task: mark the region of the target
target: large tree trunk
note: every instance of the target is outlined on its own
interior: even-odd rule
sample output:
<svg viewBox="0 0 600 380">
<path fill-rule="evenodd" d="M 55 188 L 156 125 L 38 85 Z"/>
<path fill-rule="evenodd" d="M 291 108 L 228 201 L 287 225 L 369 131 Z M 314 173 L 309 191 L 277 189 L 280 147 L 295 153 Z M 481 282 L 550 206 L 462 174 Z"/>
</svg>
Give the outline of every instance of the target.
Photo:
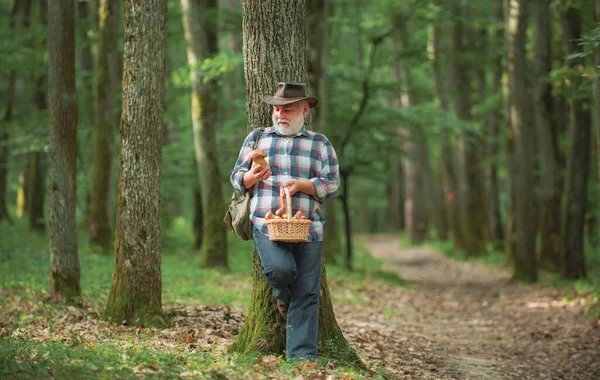
<svg viewBox="0 0 600 380">
<path fill-rule="evenodd" d="M 204 60 L 213 57 L 218 53 L 217 36 L 217 0 L 181 0 L 187 47 L 188 64 L 192 67 L 191 73 L 192 91 L 192 115 L 195 156 L 198 169 L 202 201 L 203 219 L 203 233 L 201 253 L 201 263 L 203 267 L 228 267 L 226 224 L 221 222 L 224 206 L 224 201 L 217 153 L 216 134 L 218 123 L 218 84 L 213 80 L 206 80 L 200 71 L 194 68 Z"/>
<path fill-rule="evenodd" d="M 166 28 L 167 0 L 128 0 L 125 4 L 125 20 L 122 115 L 121 120 L 121 147 L 117 221 L 115 243 L 115 263 L 107 305 L 102 318 L 119 324 L 123 322 L 132 325 L 169 326 L 170 321 L 162 308 L 160 203 L 161 179 L 162 131 L 164 113 Z"/>
<path fill-rule="evenodd" d="M 480 154 L 478 146 L 480 145 L 476 135 L 467 129 L 463 133 L 462 140 L 460 144 L 459 175 L 461 186 L 458 193 L 459 201 L 462 205 L 461 214 L 465 252 L 469 255 L 481 255 L 485 253 L 485 234 L 487 223 L 486 203 L 484 199 L 484 188 Z M 471 89 L 468 72 L 468 64 L 465 60 L 465 56 L 461 54 L 465 49 L 465 17 L 460 8 L 455 6 L 453 12 L 456 18 L 452 27 L 450 38 L 451 49 L 454 58 L 451 62 L 451 80 L 453 89 L 455 93 L 453 105 L 456 116 L 459 120 L 469 122 L 471 118 Z"/>
<path fill-rule="evenodd" d="M 306 5 L 308 69 L 309 86 L 310 90 L 319 100 L 319 106 L 312 110 L 312 125 L 314 130 L 321 133 L 327 134 L 329 128 L 326 122 L 327 106 L 327 63 L 329 30 L 328 23 L 328 18 L 330 5 L 328 0 L 307 1 Z M 325 224 L 325 237 L 323 251 L 325 263 L 332 263 L 336 261 L 336 255 L 342 254 L 342 248 L 339 224 L 337 220 L 337 202 L 326 202 L 324 206 Z M 336 146 L 336 140 L 331 136 L 332 145 Z"/>
<path fill-rule="evenodd" d="M 540 258 L 540 267 L 557 272 L 561 267 L 560 249 L 561 243 L 561 195 L 562 185 L 559 159 L 557 149 L 557 128 L 552 115 L 553 101 L 551 84 L 543 79 L 552 71 L 551 24 L 550 0 L 538 0 L 533 8 L 534 22 L 534 51 L 537 77 L 535 89 L 535 116 L 540 156 L 539 162 L 541 171 L 541 200 L 540 231 L 541 235 Z"/>
<path fill-rule="evenodd" d="M 113 222 L 111 216 L 115 213 L 110 210 L 113 206 L 111 199 L 113 181 L 114 131 L 118 126 L 119 114 L 115 103 L 118 93 L 120 82 L 119 32 L 120 28 L 119 20 L 121 12 L 120 1 L 116 0 L 101 0 L 99 13 L 100 17 L 99 22 L 95 88 L 95 116 L 93 146 L 92 187 L 90 195 L 89 210 L 87 225 L 90 244 L 99 246 L 102 253 L 107 254 L 112 253 L 113 241 Z"/>
<path fill-rule="evenodd" d="M 48 15 L 48 57 L 49 61 L 48 80 L 50 104 L 50 121 L 51 125 L 50 142 L 51 179 L 50 186 L 50 222 L 49 226 L 51 258 L 50 281 L 50 297 L 70 303 L 79 303 L 80 291 L 80 270 L 77 247 L 76 224 L 76 158 L 77 136 L 77 102 L 75 82 L 75 43 L 74 2 L 70 0 L 56 0 L 49 2 Z"/>
<path fill-rule="evenodd" d="M 271 92 L 277 82 L 283 81 L 307 83 L 307 76 L 305 48 L 305 1 L 274 0 L 269 2 L 243 1 L 243 10 L 244 67 L 246 82 L 247 116 L 248 132 L 257 127 L 271 125 L 271 109 L 260 100 L 260 95 Z M 241 331 L 231 348 L 233 352 L 282 354 L 285 346 L 281 331 L 285 329 L 281 319 L 275 317 L 278 313 L 276 303 L 266 282 L 255 249 L 254 256 L 254 275 L 251 306 Z M 360 359 L 345 339 L 337 324 L 329 294 L 325 269 L 323 265 L 321 280 L 321 290 L 319 304 L 319 353 L 365 368 Z M 272 22 L 279 19 L 286 19 L 283 23 Z"/>
<path fill-rule="evenodd" d="M 589 168 L 591 127 L 590 112 L 586 109 L 583 99 L 570 99 L 570 118 L 571 142 L 568 163 L 566 214 L 564 242 L 564 261 L 563 276 L 570 279 L 585 278 L 586 273 L 584 254 L 584 228 L 588 189 L 587 190 Z M 568 53 L 573 54 L 581 52 L 581 47 L 578 42 L 582 34 L 581 30 L 582 26 L 579 9 L 570 6 L 561 16 L 564 34 L 568 45 Z M 568 60 L 569 66 L 573 69 L 583 66 L 584 61 L 580 58 Z M 581 78 L 571 78 L 576 81 Z"/>
</svg>

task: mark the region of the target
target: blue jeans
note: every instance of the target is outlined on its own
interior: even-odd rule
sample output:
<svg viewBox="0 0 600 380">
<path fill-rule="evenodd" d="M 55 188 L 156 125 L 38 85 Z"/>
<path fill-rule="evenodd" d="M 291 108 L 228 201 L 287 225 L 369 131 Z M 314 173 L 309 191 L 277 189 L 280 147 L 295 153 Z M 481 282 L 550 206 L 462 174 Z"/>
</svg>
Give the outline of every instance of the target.
<svg viewBox="0 0 600 380">
<path fill-rule="evenodd" d="M 322 248 L 322 242 L 286 243 L 270 241 L 267 235 L 262 234 L 254 226 L 253 231 L 254 241 L 258 251 L 266 281 L 273 291 L 273 296 L 288 307 L 286 330 L 286 357 L 288 361 L 307 358 L 315 359 L 317 355 L 318 323 L 318 315 L 320 288 Z"/>
</svg>

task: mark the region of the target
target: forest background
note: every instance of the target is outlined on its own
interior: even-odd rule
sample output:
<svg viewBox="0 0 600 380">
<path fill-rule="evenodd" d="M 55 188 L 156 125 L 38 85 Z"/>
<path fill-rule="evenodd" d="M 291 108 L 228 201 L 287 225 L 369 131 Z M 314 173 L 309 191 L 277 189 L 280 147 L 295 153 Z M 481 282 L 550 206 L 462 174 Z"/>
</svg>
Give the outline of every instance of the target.
<svg viewBox="0 0 600 380">
<path fill-rule="evenodd" d="M 322 101 L 311 117 L 311 127 L 329 136 L 341 160 L 342 194 L 326 211 L 328 216 L 326 261 L 351 269 L 356 266 L 352 234 L 387 232 L 403 234 L 411 245 L 433 240 L 444 252 L 459 258 L 490 257 L 514 269 L 514 279 L 530 282 L 567 278 L 578 289 L 597 295 L 600 276 L 600 121 L 599 90 L 600 3 L 592 0 L 530 1 L 526 11 L 505 1 L 329 1 L 306 1 L 306 43 L 310 92 Z M 251 250 L 224 230 L 221 220 L 230 192 L 228 177 L 247 131 L 248 109 L 244 73 L 242 3 L 234 1 L 207 2 L 214 6 L 190 23 L 185 1 L 168 1 L 160 201 L 161 255 L 194 258 L 194 266 L 235 270 L 238 252 Z M 2 29 L 0 68 L 3 115 L 0 154 L 0 210 L 5 287 L 48 288 L 47 282 L 18 277 L 39 265 L 40 274 L 46 269 L 43 242 L 47 242 L 50 130 L 49 125 L 47 4 L 43 1 L 1 1 Z M 76 6 L 77 177 L 76 214 L 82 261 L 113 255 L 118 193 L 123 37 L 122 3 L 107 1 L 77 1 Z M 194 100 L 208 88 L 214 94 L 202 109 L 202 124 L 214 132 L 214 141 L 194 129 Z M 190 60 L 193 24 L 203 29 L 206 49 Z M 19 260 L 23 271 L 15 270 L 16 250 L 32 253 L 29 260 Z M 203 164 L 218 168 L 217 177 L 210 177 Z M 214 163 L 200 154 L 214 148 Z M 110 284 L 110 273 L 103 273 L 104 293 Z M 206 294 L 200 303 L 211 304 Z"/>
</svg>

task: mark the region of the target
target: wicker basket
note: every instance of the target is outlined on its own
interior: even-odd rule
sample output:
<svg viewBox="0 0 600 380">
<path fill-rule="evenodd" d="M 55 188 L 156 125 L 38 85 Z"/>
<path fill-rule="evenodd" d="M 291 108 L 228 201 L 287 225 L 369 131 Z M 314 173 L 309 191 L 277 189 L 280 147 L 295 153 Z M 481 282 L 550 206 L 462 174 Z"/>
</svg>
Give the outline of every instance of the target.
<svg viewBox="0 0 600 380">
<path fill-rule="evenodd" d="M 265 222 L 267 226 L 270 241 L 293 242 L 304 242 L 308 241 L 309 228 L 312 222 L 307 219 L 292 219 L 291 197 L 287 188 L 285 190 L 286 194 L 288 219 L 270 219 Z"/>
</svg>

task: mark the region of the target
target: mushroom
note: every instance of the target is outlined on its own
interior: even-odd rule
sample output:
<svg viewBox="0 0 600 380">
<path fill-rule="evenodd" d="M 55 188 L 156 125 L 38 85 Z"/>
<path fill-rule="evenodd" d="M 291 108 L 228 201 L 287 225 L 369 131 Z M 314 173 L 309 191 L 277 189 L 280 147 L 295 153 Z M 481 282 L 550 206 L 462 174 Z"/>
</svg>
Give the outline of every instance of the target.
<svg viewBox="0 0 600 380">
<path fill-rule="evenodd" d="M 253 165 L 261 165 L 263 170 L 270 167 L 269 166 L 269 165 L 265 159 L 267 155 L 264 151 L 260 149 L 257 149 L 252 151 L 248 154 L 247 159 L 249 159 L 253 161 Z"/>
</svg>

